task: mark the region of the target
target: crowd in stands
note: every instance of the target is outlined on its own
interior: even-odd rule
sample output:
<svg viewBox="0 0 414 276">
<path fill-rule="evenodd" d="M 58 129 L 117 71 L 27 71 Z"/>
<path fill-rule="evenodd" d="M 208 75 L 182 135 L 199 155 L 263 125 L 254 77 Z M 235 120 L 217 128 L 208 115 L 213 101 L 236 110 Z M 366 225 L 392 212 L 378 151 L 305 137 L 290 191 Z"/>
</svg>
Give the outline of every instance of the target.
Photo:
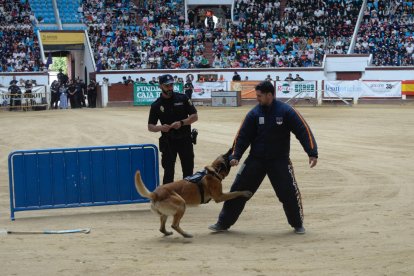
<svg viewBox="0 0 414 276">
<path fill-rule="evenodd" d="M 361 5 L 362 0 L 330 0 L 326 1 L 316 0 L 296 0 L 288 1 L 283 11 L 280 10 L 280 1 L 273 2 L 246 0 L 236 0 L 235 13 L 239 23 L 231 28 L 228 32 L 221 32 L 221 36 L 215 41 L 215 50 L 219 55 L 215 60 L 215 67 L 225 67 L 228 59 L 234 59 L 231 67 L 301 67 L 320 66 L 324 53 L 340 54 L 345 53 L 350 42 Z"/>
<path fill-rule="evenodd" d="M 89 27 L 90 40 L 95 53 L 95 59 L 100 70 L 122 70 L 144 68 L 157 69 L 192 68 L 201 67 L 206 60 L 203 56 L 204 44 L 204 34 L 203 29 L 194 28 L 185 23 L 183 2 L 167 2 L 160 0 L 148 1 L 146 6 L 138 7 L 131 1 L 106 1 L 84 0 L 82 6 L 85 22 Z"/>
<path fill-rule="evenodd" d="M 349 49 L 357 18 L 362 6 L 362 0 L 290 0 L 281 6 L 281 1 L 235 0 L 234 11 L 235 22 L 229 21 L 230 12 L 226 7 L 222 8 L 226 19 L 221 18 L 214 28 L 204 26 L 205 10 L 188 10 L 189 21 L 185 21 L 184 0 L 148 0 L 139 2 L 141 6 L 137 6 L 132 0 L 82 0 L 78 10 L 79 17 L 88 29 L 90 40 L 98 70 L 164 69 L 213 68 L 227 68 L 310 67 L 321 66 L 324 54 L 346 54 Z M 413 65 L 413 53 L 414 47 L 413 34 L 414 8 L 411 0 L 369 0 L 367 5 L 354 49 L 354 53 L 373 53 L 373 65 Z M 0 72 L 25 71 L 40 71 L 45 69 L 40 57 L 39 43 L 33 29 L 33 24 L 36 20 L 30 8 L 29 1 L 0 0 Z M 213 57 L 210 62 L 205 51 L 206 43 L 212 43 Z"/>
<path fill-rule="evenodd" d="M 414 30 L 413 26 L 414 18 L 414 11 L 413 2 L 409 2 L 405 0 L 397 0 L 393 1 L 389 0 L 368 0 L 367 6 L 364 12 L 363 21 L 359 30 L 356 44 L 354 49 L 354 53 L 373 53 L 373 59 L 372 64 L 376 66 L 410 66 L 414 65 Z"/>
<path fill-rule="evenodd" d="M 214 29 L 203 26 L 205 10 L 194 11 L 190 10 L 188 14 L 189 22 L 185 22 L 183 1 L 179 0 L 149 0 L 139 7 L 129 0 L 116 0 L 108 1 L 84 0 L 80 10 L 83 14 L 84 21 L 88 26 L 99 69 L 119 70 L 143 68 L 158 69 L 179 69 L 214 67 L 214 68 L 307 67 L 321 66 L 324 54 L 346 54 L 349 49 L 356 22 L 362 6 L 362 0 L 289 0 L 281 11 L 281 4 L 278 0 L 272 1 L 236 0 L 234 12 L 235 24 L 229 20 L 222 20 Z M 369 0 L 367 5 L 354 50 L 355 53 L 373 53 L 373 64 L 378 66 L 393 65 L 413 65 L 413 37 L 414 5 L 408 0 Z M 213 42 L 214 58 L 210 64 L 204 52 L 205 42 Z M 194 23 L 195 15 L 199 17 L 197 27 Z"/>
<path fill-rule="evenodd" d="M 36 71 L 40 71 L 44 69 L 44 65 L 41 60 L 39 43 L 37 37 L 34 32 L 33 23 L 36 20 L 32 12 L 28 1 L 25 2 L 9 0 L 0 0 L 0 72 L 13 72 Z"/>
</svg>

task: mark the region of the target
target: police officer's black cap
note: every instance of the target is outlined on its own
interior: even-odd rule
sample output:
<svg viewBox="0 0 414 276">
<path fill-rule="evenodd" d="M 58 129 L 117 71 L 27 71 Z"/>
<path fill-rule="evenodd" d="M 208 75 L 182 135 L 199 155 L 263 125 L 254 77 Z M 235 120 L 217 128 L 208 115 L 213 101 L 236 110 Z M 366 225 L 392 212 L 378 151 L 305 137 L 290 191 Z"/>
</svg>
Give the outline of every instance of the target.
<svg viewBox="0 0 414 276">
<path fill-rule="evenodd" d="M 166 75 L 161 75 L 159 78 L 159 82 L 161 85 L 166 84 L 171 84 L 175 82 L 175 81 L 172 75 L 168 74 L 164 74 Z"/>
</svg>

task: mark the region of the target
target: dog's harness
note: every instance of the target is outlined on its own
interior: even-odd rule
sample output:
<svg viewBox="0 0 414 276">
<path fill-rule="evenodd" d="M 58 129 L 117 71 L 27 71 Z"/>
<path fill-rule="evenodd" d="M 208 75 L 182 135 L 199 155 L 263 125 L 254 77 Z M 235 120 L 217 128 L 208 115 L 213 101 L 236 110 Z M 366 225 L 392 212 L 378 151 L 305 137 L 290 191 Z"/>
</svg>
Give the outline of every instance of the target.
<svg viewBox="0 0 414 276">
<path fill-rule="evenodd" d="M 202 181 L 201 182 L 202 178 L 209 172 L 207 170 L 203 170 L 197 172 L 191 176 L 185 177 L 184 179 L 188 181 L 197 185 L 200 195 L 201 200 L 201 204 L 205 204 L 209 202 L 211 199 L 205 202 L 204 197 L 204 191 Z"/>
<path fill-rule="evenodd" d="M 201 200 L 201 204 L 205 204 L 209 202 L 211 198 L 205 202 L 204 197 L 204 190 L 203 185 L 201 180 L 205 175 L 209 174 L 219 179 L 220 183 L 223 179 L 223 177 L 219 174 L 223 169 L 225 170 L 227 169 L 227 165 L 222 163 L 218 171 L 210 171 L 206 169 L 197 172 L 191 176 L 188 176 L 183 179 L 192 183 L 196 184 L 199 190 Z"/>
</svg>

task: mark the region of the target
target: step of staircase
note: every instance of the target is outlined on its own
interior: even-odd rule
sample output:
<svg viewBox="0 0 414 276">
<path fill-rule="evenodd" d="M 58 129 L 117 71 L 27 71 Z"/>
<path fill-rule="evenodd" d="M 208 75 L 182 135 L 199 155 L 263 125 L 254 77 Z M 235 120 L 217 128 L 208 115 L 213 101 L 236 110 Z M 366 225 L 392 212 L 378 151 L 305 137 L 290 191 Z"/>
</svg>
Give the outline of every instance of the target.
<svg viewBox="0 0 414 276">
<path fill-rule="evenodd" d="M 211 66 L 214 60 L 214 59 L 213 42 L 204 42 L 204 48 L 205 46 L 204 55 L 209 62 L 209 63 Z"/>
</svg>

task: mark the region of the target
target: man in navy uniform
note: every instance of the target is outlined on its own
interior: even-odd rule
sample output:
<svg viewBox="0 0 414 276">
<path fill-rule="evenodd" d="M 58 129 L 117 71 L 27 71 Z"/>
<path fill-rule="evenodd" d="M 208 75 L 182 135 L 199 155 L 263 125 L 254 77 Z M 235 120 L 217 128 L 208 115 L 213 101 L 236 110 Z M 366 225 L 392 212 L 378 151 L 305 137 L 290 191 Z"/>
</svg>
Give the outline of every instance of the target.
<svg viewBox="0 0 414 276">
<path fill-rule="evenodd" d="M 11 82 L 11 84 L 8 90 L 10 97 L 10 111 L 14 110 L 13 109 L 13 107 L 20 107 L 21 105 L 21 99 L 22 93 L 20 88 L 18 87 L 16 82 Z"/>
<path fill-rule="evenodd" d="M 230 191 L 239 191 L 248 190 L 255 194 L 266 174 L 269 178 L 272 186 L 279 200 L 282 204 L 289 224 L 294 228 L 295 233 L 304 235 L 305 231 L 303 224 L 303 212 L 300 192 L 296 181 L 292 164 L 290 158 L 290 137 L 292 132 L 300 142 L 309 159 L 309 164 L 311 168 L 317 164 L 318 154 L 316 141 L 308 125 L 300 113 L 289 105 L 275 99 L 275 89 L 272 83 L 267 80 L 258 84 L 255 89 L 258 103 L 246 116 L 234 141 L 232 154 L 229 158 L 231 166 L 237 166 L 244 152 L 250 145 L 250 152 L 235 179 Z M 214 231 L 225 231 L 235 223 L 242 212 L 248 199 L 244 198 L 237 198 L 225 202 L 217 223 L 208 228 Z"/>
<path fill-rule="evenodd" d="M 161 163 L 164 170 L 163 184 L 173 182 L 174 180 L 175 163 L 178 154 L 180 158 L 183 175 L 184 178 L 193 174 L 194 164 L 194 151 L 191 136 L 191 124 L 198 120 L 197 111 L 188 97 L 184 94 L 173 92 L 174 79 L 171 75 L 167 74 L 159 77 L 159 86 L 162 92 L 159 98 L 152 103 L 148 121 L 148 130 L 152 132 L 161 132 L 161 136 L 159 140 L 159 149 L 162 154 L 161 159 Z M 159 120 L 161 124 L 157 124 Z"/>
<path fill-rule="evenodd" d="M 91 79 L 89 85 L 88 84 L 87 89 L 88 107 L 91 108 L 96 108 L 97 90 L 97 85 L 95 81 L 96 80 Z"/>
<path fill-rule="evenodd" d="M 185 86 L 184 84 L 184 89 L 185 93 L 189 99 L 192 99 L 192 95 L 193 93 L 194 87 L 191 80 L 189 79 L 187 79 Z"/>
</svg>

